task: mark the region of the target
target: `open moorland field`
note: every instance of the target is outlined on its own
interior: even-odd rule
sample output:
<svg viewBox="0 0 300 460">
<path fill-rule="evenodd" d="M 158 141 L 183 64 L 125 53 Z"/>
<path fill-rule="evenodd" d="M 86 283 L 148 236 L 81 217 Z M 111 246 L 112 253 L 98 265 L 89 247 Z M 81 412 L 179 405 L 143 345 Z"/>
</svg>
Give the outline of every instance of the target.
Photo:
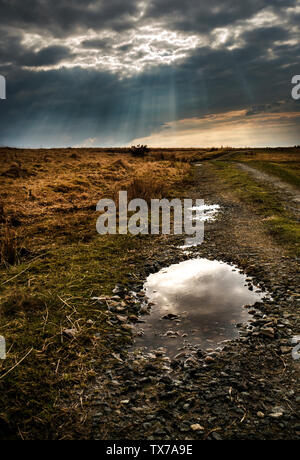
<svg viewBox="0 0 300 460">
<path fill-rule="evenodd" d="M 75 149 L 29 150 L 0 148 L 0 334 L 6 338 L 7 358 L 0 361 L 0 439 L 299 439 L 300 428 L 297 418 L 299 360 L 293 359 L 291 338 L 300 334 L 298 306 L 299 301 L 300 213 L 300 148 L 256 149 L 153 149 L 144 157 L 133 156 L 129 149 Z M 143 312 L 140 303 L 131 294 L 132 290 L 143 298 L 143 284 L 148 274 L 192 257 L 203 257 L 235 264 L 272 296 L 272 300 L 262 302 L 255 314 L 250 328 L 241 331 L 241 336 L 214 354 L 200 353 L 184 359 L 171 359 L 160 353 L 132 353 L 136 325 Z M 216 220 L 207 224 L 204 243 L 187 253 L 178 249 L 185 236 L 143 235 L 98 235 L 95 227 L 97 218 L 96 205 L 101 198 L 116 198 L 119 190 L 127 190 L 129 198 L 202 198 L 208 204 L 220 204 L 220 212 Z"/>
</svg>

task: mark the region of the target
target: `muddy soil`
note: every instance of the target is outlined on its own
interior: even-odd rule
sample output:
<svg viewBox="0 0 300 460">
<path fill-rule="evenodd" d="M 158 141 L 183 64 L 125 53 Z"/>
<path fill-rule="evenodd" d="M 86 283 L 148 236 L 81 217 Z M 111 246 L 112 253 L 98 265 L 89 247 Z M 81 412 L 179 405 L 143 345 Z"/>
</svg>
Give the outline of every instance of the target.
<svg viewBox="0 0 300 460">
<path fill-rule="evenodd" d="M 201 246 L 190 248 L 190 255 L 177 248 L 184 240 L 178 237 L 167 238 L 162 245 L 154 245 L 141 273 L 132 275 L 131 285 L 126 288 L 117 285 L 112 299 L 106 299 L 108 319 L 111 323 L 121 324 L 126 334 L 132 336 L 132 342 L 125 346 L 120 337 L 112 337 L 116 351 L 104 368 L 99 366 L 97 379 L 89 393 L 90 402 L 93 408 L 93 426 L 91 435 L 94 439 L 177 440 L 210 439 L 216 440 L 231 439 L 300 439 L 300 425 L 297 413 L 300 397 L 297 393 L 300 362 L 297 353 L 292 356 L 293 345 L 291 340 L 300 333 L 298 308 L 299 302 L 299 260 L 284 253 L 263 230 L 260 218 L 253 209 L 238 201 L 229 188 L 216 177 L 210 164 L 206 163 L 198 168 L 198 176 L 190 197 L 204 199 L 207 204 L 218 204 L 222 207 L 217 220 L 205 225 L 205 241 Z M 227 343 L 223 349 L 213 351 L 197 349 L 181 357 L 171 358 L 159 349 L 140 351 L 133 345 L 137 321 L 142 320 L 150 307 L 145 301 L 143 286 L 147 275 L 175 263 L 195 257 L 223 261 L 237 266 L 263 290 L 269 291 L 272 297 L 250 308 L 251 326 L 239 325 L 239 338 Z"/>
</svg>

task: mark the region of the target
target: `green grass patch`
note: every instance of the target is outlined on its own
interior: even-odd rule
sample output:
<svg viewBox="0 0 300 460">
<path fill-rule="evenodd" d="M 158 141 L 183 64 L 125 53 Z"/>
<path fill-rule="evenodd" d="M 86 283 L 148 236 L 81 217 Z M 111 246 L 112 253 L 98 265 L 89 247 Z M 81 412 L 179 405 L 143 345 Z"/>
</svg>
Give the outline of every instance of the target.
<svg viewBox="0 0 300 460">
<path fill-rule="evenodd" d="M 246 163 L 266 173 L 271 174 L 292 185 L 300 189 L 300 164 L 293 162 L 283 162 L 279 163 L 259 161 L 250 161 Z"/>
<path fill-rule="evenodd" d="M 261 183 L 252 178 L 245 172 L 237 168 L 234 163 L 223 161 L 214 161 L 212 164 L 216 173 L 219 177 L 223 178 L 230 188 L 240 199 L 248 204 L 260 215 L 264 218 L 262 221 L 267 231 L 282 245 L 290 252 L 295 255 L 300 256 L 300 227 L 291 214 L 284 208 L 280 196 L 269 186 Z"/>
<path fill-rule="evenodd" d="M 95 374 L 92 361 L 96 356 L 103 364 L 114 348 L 114 335 L 119 332 L 118 345 L 131 341 L 128 334 L 110 326 L 106 320 L 105 308 L 100 306 L 92 297 L 110 293 L 115 284 L 120 282 L 126 284 L 129 272 L 135 270 L 139 264 L 143 264 L 145 251 L 151 242 L 149 237 L 140 238 L 124 235 L 99 236 L 87 244 L 71 244 L 48 251 L 45 256 L 30 262 L 11 267 L 7 270 L 1 270 L 1 280 L 0 335 L 5 336 L 8 350 L 7 359 L 0 362 L 0 438 L 11 439 L 22 437 L 26 439 L 57 439 L 71 431 L 73 436 L 85 428 L 84 424 L 80 425 L 80 418 L 85 412 L 84 406 L 67 402 L 65 409 L 63 401 L 69 401 L 69 395 L 79 403 L 81 394 Z M 74 339 L 65 337 L 61 332 L 67 329 L 76 329 L 77 333 Z M 12 369 L 29 352 L 27 358 Z M 79 437 L 84 437 L 83 431 Z M 69 423 L 74 425 L 68 428 Z"/>
</svg>

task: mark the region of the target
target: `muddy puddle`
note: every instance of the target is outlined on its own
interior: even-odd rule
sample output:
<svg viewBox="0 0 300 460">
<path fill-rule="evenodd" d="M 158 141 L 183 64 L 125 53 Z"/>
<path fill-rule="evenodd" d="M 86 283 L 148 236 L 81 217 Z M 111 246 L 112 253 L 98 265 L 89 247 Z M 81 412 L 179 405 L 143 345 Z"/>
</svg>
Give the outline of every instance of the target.
<svg viewBox="0 0 300 460">
<path fill-rule="evenodd" d="M 220 210 L 220 206 L 218 204 L 208 205 L 204 204 L 200 206 L 194 206 L 188 209 L 193 212 L 191 215 L 191 220 L 195 223 L 196 221 L 200 221 L 204 223 L 213 222 L 216 218 Z M 198 245 L 202 244 L 202 239 L 192 238 L 191 239 L 187 238 L 184 245 L 180 246 L 179 245 L 179 249 L 185 250 L 189 248 L 198 246 Z"/>
<path fill-rule="evenodd" d="M 224 341 L 233 339 L 238 337 L 239 333 L 236 326 L 240 323 L 247 323 L 251 318 L 245 306 L 250 306 L 261 300 L 266 295 L 257 288 L 251 284 L 251 280 L 234 266 L 222 262 L 196 258 L 175 264 L 148 277 L 144 287 L 147 298 L 151 306 L 150 314 L 142 317 L 143 322 L 138 325 L 138 333 L 135 346 L 151 350 L 163 347 L 169 356 L 174 357 L 182 352 L 200 348 L 204 350 L 215 349 L 224 345 Z"/>
<path fill-rule="evenodd" d="M 205 205 L 205 204 L 201 206 L 194 206 L 190 209 L 193 211 L 199 213 L 199 217 L 196 216 L 192 218 L 195 220 L 199 219 L 205 222 L 208 221 L 213 221 L 216 217 L 221 207 L 217 204 L 211 205 Z"/>
</svg>

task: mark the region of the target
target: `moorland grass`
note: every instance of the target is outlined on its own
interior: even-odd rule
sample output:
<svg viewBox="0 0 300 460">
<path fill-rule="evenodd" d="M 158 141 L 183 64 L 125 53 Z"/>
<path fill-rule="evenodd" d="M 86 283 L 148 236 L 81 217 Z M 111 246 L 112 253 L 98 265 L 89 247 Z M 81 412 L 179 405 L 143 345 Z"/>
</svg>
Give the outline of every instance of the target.
<svg viewBox="0 0 300 460">
<path fill-rule="evenodd" d="M 262 222 L 266 230 L 272 237 L 292 254 L 298 256 L 300 255 L 300 225 L 287 209 L 283 205 L 282 201 L 279 195 L 272 187 L 262 183 L 249 176 L 246 172 L 242 171 L 232 162 L 218 160 L 212 163 L 216 174 L 226 182 L 230 186 L 230 190 L 246 203 L 251 206 L 254 212 L 263 217 Z"/>
</svg>

